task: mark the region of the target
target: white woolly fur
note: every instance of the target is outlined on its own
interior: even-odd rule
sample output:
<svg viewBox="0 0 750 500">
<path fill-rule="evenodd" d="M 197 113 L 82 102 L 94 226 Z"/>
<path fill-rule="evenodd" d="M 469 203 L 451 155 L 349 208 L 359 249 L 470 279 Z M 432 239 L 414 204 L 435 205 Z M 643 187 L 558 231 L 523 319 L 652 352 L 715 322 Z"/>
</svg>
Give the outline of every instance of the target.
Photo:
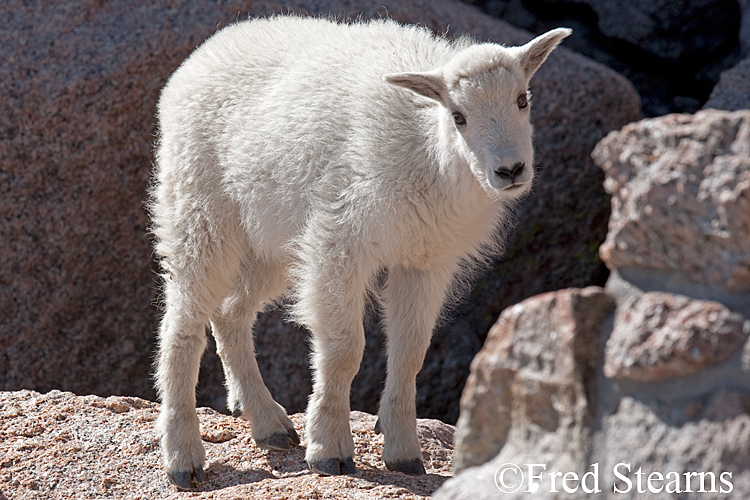
<svg viewBox="0 0 750 500">
<path fill-rule="evenodd" d="M 194 408 L 199 360 L 205 346 L 204 326 L 210 323 L 225 367 L 230 408 L 252 421 L 252 433 L 258 445 L 282 449 L 297 443 L 291 422 L 264 386 L 254 358 L 251 327 L 259 309 L 285 295 L 290 297 L 292 317 L 312 332 L 314 387 L 308 410 L 306 459 L 314 471 L 327 475 L 351 471 L 354 448 L 348 425 L 350 383 L 359 366 L 364 345 L 362 315 L 376 278 L 386 272 L 386 284 L 378 292 L 388 338 L 388 376 L 380 410 L 380 427 L 385 436 L 384 462 L 390 469 L 422 473 L 414 410 L 415 379 L 450 285 L 463 268 L 500 250 L 512 204 L 529 191 L 533 175 L 532 129 L 529 120 L 527 83 L 540 64 L 569 31 L 556 29 L 519 48 L 479 43 L 467 38 L 449 41 L 421 28 L 389 21 L 339 23 L 326 19 L 283 16 L 237 23 L 218 32 L 195 51 L 170 78 L 158 103 L 159 135 L 151 209 L 156 248 L 164 269 L 164 318 L 160 328 L 156 383 L 163 405 L 158 424 L 165 467 L 171 480 L 183 489 L 203 479 L 204 454 Z"/>
</svg>

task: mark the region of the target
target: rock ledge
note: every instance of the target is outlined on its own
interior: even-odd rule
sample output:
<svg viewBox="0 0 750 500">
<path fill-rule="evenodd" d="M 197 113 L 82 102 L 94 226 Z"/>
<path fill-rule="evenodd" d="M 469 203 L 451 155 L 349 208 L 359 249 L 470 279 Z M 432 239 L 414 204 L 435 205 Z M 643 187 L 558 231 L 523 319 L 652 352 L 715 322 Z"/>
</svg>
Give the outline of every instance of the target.
<svg viewBox="0 0 750 500">
<path fill-rule="evenodd" d="M 146 499 L 181 498 L 185 496 L 168 483 L 159 463 L 160 451 L 153 427 L 160 405 L 139 398 L 119 397 L 77 396 L 71 393 L 55 391 L 43 395 L 32 391 L 0 392 L 0 499 L 87 499 L 91 498 Z M 418 477 L 387 471 L 380 458 L 384 438 L 373 433 L 375 417 L 366 413 L 352 411 L 350 423 L 355 440 L 357 473 L 349 476 L 323 478 L 311 473 L 304 463 L 305 447 L 298 447 L 289 452 L 271 452 L 256 448 L 250 436 L 250 423 L 204 408 L 198 409 L 203 440 L 207 451 L 207 482 L 195 492 L 187 494 L 191 499 L 267 499 L 348 498 L 354 499 L 399 498 L 416 499 L 427 498 L 449 477 L 452 465 L 454 427 L 436 420 L 419 419 L 418 428 L 427 475 Z M 303 413 L 291 417 L 305 445 Z"/>
</svg>

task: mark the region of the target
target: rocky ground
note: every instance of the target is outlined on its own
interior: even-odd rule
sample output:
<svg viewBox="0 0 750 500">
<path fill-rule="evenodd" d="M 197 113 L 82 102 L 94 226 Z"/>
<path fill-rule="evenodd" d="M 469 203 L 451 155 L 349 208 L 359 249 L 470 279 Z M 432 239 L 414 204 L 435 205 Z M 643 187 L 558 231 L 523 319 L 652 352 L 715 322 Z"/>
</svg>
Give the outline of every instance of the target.
<svg viewBox="0 0 750 500">
<path fill-rule="evenodd" d="M 415 477 L 387 471 L 380 457 L 383 442 L 382 436 L 374 434 L 375 416 L 353 411 L 350 422 L 355 441 L 357 474 L 337 477 L 319 477 L 308 470 L 304 462 L 304 415 L 296 414 L 291 417 L 302 440 L 302 445 L 289 452 L 271 452 L 256 448 L 250 436 L 250 424 L 205 408 L 199 409 L 202 436 L 207 452 L 207 482 L 192 493 L 181 493 L 168 483 L 159 463 L 159 446 L 154 430 L 154 422 L 159 410 L 158 404 L 132 397 L 78 397 L 71 393 L 54 391 L 44 395 L 30 391 L 0 392 L 0 500 L 74 500 L 107 498 L 148 500 L 189 498 L 225 500 L 236 499 L 314 499 L 331 498 L 372 499 L 389 498 L 426 499 L 449 477 L 452 465 L 454 427 L 435 420 L 418 420 L 418 431 L 423 448 L 426 476 Z"/>
</svg>

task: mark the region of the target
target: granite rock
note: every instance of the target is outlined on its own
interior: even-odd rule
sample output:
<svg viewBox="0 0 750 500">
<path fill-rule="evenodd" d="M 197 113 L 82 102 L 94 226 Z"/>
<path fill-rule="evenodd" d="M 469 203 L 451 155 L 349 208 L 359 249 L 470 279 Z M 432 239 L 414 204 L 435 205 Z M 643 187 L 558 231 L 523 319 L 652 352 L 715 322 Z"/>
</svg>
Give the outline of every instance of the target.
<svg viewBox="0 0 750 500">
<path fill-rule="evenodd" d="M 591 443 L 588 449 L 579 450 L 582 459 L 567 462 L 550 460 L 543 445 L 529 444 L 527 449 L 516 449 L 513 454 L 503 452 L 483 465 L 469 468 L 448 479 L 432 497 L 436 500 L 520 500 L 527 498 L 556 500 L 560 498 L 609 500 L 646 498 L 651 499 L 671 498 L 700 499 L 747 498 L 750 493 L 750 472 L 747 467 L 750 452 L 750 392 L 724 388 L 674 397 L 659 386 L 655 391 L 627 394 L 616 398 L 614 405 L 601 407 L 596 411 L 601 418 L 597 426 L 590 429 Z M 564 491 L 562 477 L 573 474 L 576 479 L 568 483 L 571 492 Z M 505 494 L 498 485 L 498 477 L 504 473 Z M 524 475 L 514 475 L 511 468 L 516 463 Z M 530 472 L 542 475 L 543 481 L 530 479 Z M 649 490 L 648 477 L 653 474 L 661 474 L 662 481 L 655 475 Z M 530 471 L 527 464 L 543 464 L 546 468 L 537 467 Z M 550 474 L 559 474 L 554 484 L 550 478 Z"/>
<path fill-rule="evenodd" d="M 745 109 L 750 109 L 750 59 L 744 59 L 730 69 L 721 73 L 719 81 L 712 91 L 708 100 L 703 107 L 703 109 L 713 108 L 723 110 L 733 111 Z M 748 15 L 750 15 L 750 9 L 748 9 Z"/>
<path fill-rule="evenodd" d="M 457 424 L 455 472 L 489 461 L 497 455 L 512 456 L 518 464 L 518 450 L 539 452 L 539 444 L 544 440 L 544 454 L 557 463 L 577 460 L 588 445 L 587 429 L 594 405 L 592 379 L 600 358 L 599 339 L 603 323 L 613 310 L 615 301 L 600 288 L 591 287 L 584 289 L 571 289 L 543 294 L 526 300 L 505 310 L 490 331 L 484 346 L 473 362 L 470 375 L 461 400 L 461 415 Z"/>
<path fill-rule="evenodd" d="M 736 0 L 573 0 L 572 3 L 587 5 L 597 14 L 599 30 L 606 36 L 622 40 L 645 51 L 651 55 L 667 60 L 676 61 L 691 65 L 698 61 L 705 61 L 714 58 L 736 40 L 740 22 L 740 10 Z M 571 2 L 567 0 L 542 0 L 547 3 Z"/>
<path fill-rule="evenodd" d="M 655 292 L 651 292 L 636 296 L 620 305 L 614 321 L 614 327 L 605 348 L 604 374 L 609 377 L 645 381 L 655 380 L 664 377 L 689 375 L 703 368 L 720 364 L 740 350 L 750 333 L 750 323 L 740 313 L 734 313 L 717 302 L 694 300 L 684 296 Z"/>
<path fill-rule="evenodd" d="M 151 167 L 155 126 L 154 109 L 160 89 L 187 54 L 218 28 L 245 17 L 291 11 L 369 18 L 388 15 L 400 21 L 420 23 L 455 36 L 469 31 L 478 37 L 517 45 L 533 37 L 454 0 L 383 1 L 315 0 L 256 2 L 234 0 L 217 5 L 189 0 L 149 3 L 82 1 L 72 5 L 58 2 L 43 6 L 19 0 L 4 3 L 5 22 L 0 24 L 4 63 L 0 67 L 0 278 L 0 330 L 13 334 L 0 336 L 0 388 L 49 390 L 55 388 L 102 395 L 121 394 L 155 398 L 150 377 L 159 300 L 144 206 Z M 612 71 L 561 48 L 545 63 L 532 84 L 539 174 L 535 192 L 519 210 L 519 227 L 510 238 L 506 258 L 496 264 L 464 306 L 455 306 L 457 317 L 438 331 L 420 379 L 419 406 L 421 414 L 456 420 L 459 395 L 471 361 L 492 321 L 503 308 L 533 294 L 562 287 L 586 285 L 602 277 L 596 249 L 604 235 L 609 208 L 601 186 L 602 174 L 589 158 L 589 151 L 604 134 L 640 117 L 638 96 L 629 83 Z M 276 397 L 292 411 L 301 411 L 309 391 L 306 333 L 282 323 L 280 311 L 260 319 L 257 331 L 261 368 Z M 353 392 L 355 408 L 376 409 L 383 377 L 382 336 L 370 327 L 368 354 Z M 222 407 L 224 390 L 218 357 L 208 354 L 203 361 L 198 403 Z"/>
<path fill-rule="evenodd" d="M 310 472 L 304 461 L 304 414 L 295 414 L 291 418 L 302 438 L 303 445 L 285 453 L 258 449 L 250 437 L 250 423 L 203 408 L 198 410 L 202 437 L 207 453 L 207 482 L 191 493 L 179 493 L 168 481 L 160 465 L 160 452 L 153 425 L 159 411 L 159 404 L 132 397 L 75 396 L 71 393 L 53 391 L 44 395 L 30 391 L 0 392 L 0 498 L 45 500 L 117 498 L 122 499 L 162 498 L 235 499 L 344 498 L 361 499 L 394 498 L 421 499 L 429 497 L 450 475 L 454 427 L 435 420 L 418 420 L 418 432 L 423 449 L 426 476 L 416 477 L 388 471 L 380 459 L 383 437 L 374 434 L 375 416 L 352 411 L 350 425 L 354 436 L 356 473 L 345 476 L 323 478 Z"/>
<path fill-rule="evenodd" d="M 693 115 L 669 115 L 632 124 L 607 136 L 593 151 L 592 156 L 606 173 L 605 189 L 612 195 L 612 213 L 606 240 L 600 248 L 600 255 L 609 268 L 624 271 L 633 268 L 676 275 L 687 284 L 712 287 L 729 294 L 747 294 L 750 287 L 750 111 L 729 112 L 706 110 Z"/>
<path fill-rule="evenodd" d="M 678 494 L 677 498 L 700 499 L 747 498 L 750 493 L 750 470 L 746 467 L 750 460 L 750 393 L 726 389 L 720 389 L 708 394 L 670 400 L 666 398 L 635 396 L 623 397 L 616 412 L 605 417 L 602 424 L 604 431 L 598 444 L 602 453 L 597 459 L 603 472 L 600 482 L 601 489 L 608 494 L 602 498 L 650 498 L 637 492 L 638 480 L 636 473 L 639 469 L 643 472 L 641 489 L 652 498 L 671 498 Z M 646 477 L 656 472 L 666 475 L 672 473 L 664 482 L 654 482 L 654 489 L 665 488 L 658 494 L 650 493 Z M 628 484 L 614 475 L 614 467 L 631 481 L 629 496 L 613 491 L 616 486 L 620 492 L 628 489 Z M 700 484 L 703 473 L 703 488 Z M 688 483 L 686 473 L 691 476 Z"/>
</svg>

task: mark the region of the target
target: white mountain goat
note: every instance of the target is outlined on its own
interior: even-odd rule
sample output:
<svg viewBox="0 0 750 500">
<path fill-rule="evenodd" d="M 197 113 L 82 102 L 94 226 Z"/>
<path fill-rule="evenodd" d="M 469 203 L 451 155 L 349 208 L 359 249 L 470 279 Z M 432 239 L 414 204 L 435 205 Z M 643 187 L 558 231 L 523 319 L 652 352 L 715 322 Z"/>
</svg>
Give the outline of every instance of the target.
<svg viewBox="0 0 750 500">
<path fill-rule="evenodd" d="M 432 35 L 429 30 L 385 20 L 345 24 L 323 19 L 285 16 L 240 22 L 219 31 L 195 51 L 169 79 L 158 106 L 160 133 L 151 206 L 153 230 L 164 273 L 164 316 L 160 328 L 156 383 L 162 406 L 158 424 L 165 469 L 172 483 L 183 489 L 204 481 L 204 453 L 194 404 L 199 362 L 206 344 L 205 327 L 210 323 L 224 367 L 230 410 L 250 421 L 257 446 L 282 451 L 300 443 L 290 418 L 265 387 L 254 356 L 252 325 L 262 307 L 289 293 L 292 317 L 312 332 L 314 385 L 307 412 L 307 463 L 313 472 L 326 475 L 354 473 L 354 446 L 348 423 L 350 385 L 359 367 L 365 343 L 362 317 L 369 296 L 381 300 L 387 337 L 387 379 L 380 406 L 378 427 L 385 439 L 383 459 L 388 469 L 413 474 L 424 473 L 416 430 L 415 381 L 448 290 L 456 273 L 500 248 L 512 204 L 531 190 L 533 157 L 528 84 L 532 75 L 570 30 L 555 29 L 518 48 L 464 39 L 452 41 Z"/>
</svg>

